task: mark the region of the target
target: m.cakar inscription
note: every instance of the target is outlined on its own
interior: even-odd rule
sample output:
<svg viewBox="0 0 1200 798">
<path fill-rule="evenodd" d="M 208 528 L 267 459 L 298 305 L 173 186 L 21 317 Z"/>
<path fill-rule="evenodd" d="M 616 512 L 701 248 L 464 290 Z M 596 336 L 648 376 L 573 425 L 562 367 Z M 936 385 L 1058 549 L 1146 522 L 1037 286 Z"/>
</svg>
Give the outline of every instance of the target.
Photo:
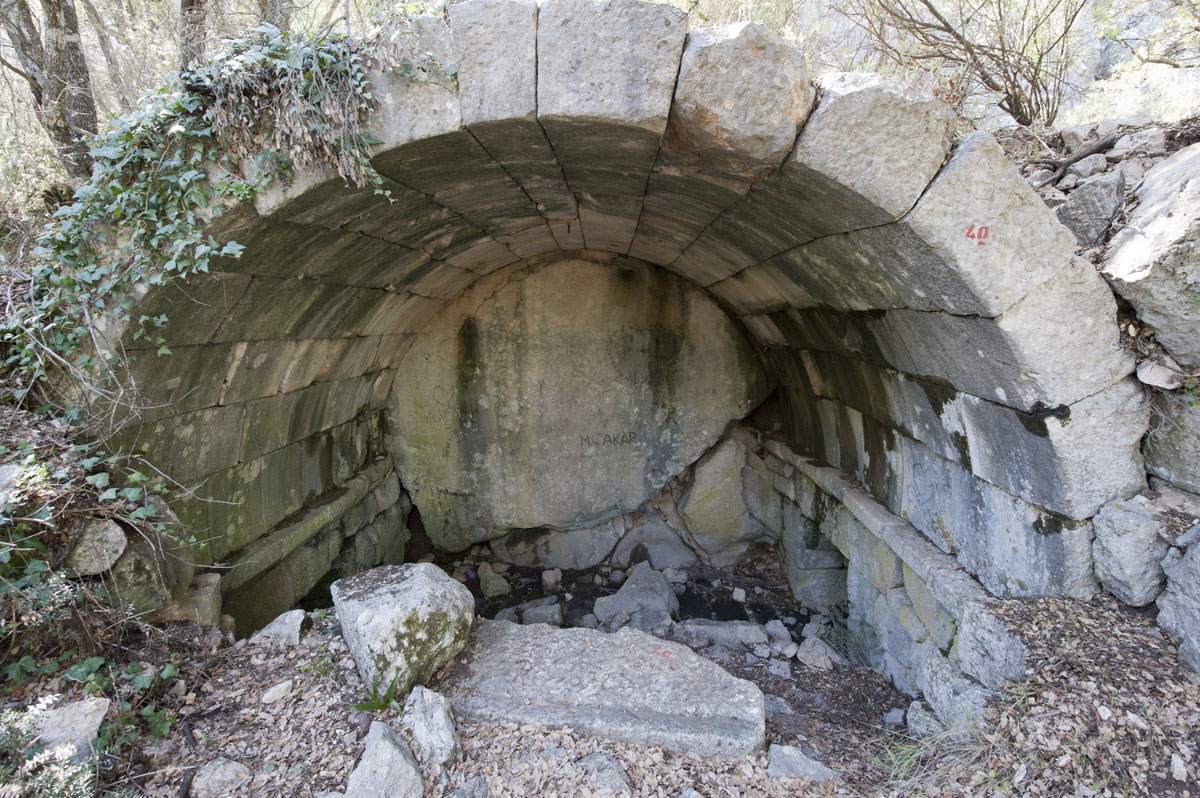
<svg viewBox="0 0 1200 798">
<path fill-rule="evenodd" d="M 622 447 L 634 445 L 638 442 L 638 431 L 625 431 L 618 433 L 596 433 L 584 435 L 580 435 L 580 444 L 583 449 L 594 447 Z"/>
</svg>

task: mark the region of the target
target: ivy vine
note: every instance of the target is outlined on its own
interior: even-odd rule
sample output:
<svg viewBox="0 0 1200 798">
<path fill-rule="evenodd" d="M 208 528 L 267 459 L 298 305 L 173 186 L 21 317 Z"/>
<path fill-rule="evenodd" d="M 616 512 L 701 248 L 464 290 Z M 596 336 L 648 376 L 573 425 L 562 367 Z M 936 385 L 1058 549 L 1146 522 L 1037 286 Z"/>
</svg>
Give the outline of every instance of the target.
<svg viewBox="0 0 1200 798">
<path fill-rule="evenodd" d="M 73 203 L 59 210 L 42 235 L 24 280 L 9 286 L 9 314 L 0 323 L 0 356 L 5 370 L 21 379 L 17 400 L 64 370 L 95 394 L 102 396 L 116 371 L 115 355 L 98 341 L 97 319 L 134 324 L 134 337 L 149 336 L 161 356 L 170 352 L 156 331 L 166 318 L 131 318 L 133 300 L 143 288 L 209 271 L 214 259 L 239 256 L 243 248 L 233 241 L 220 242 L 205 231 L 205 224 L 232 203 L 249 200 L 270 184 L 310 165 L 331 167 L 350 184 L 380 188 L 382 180 L 370 164 L 367 124 L 376 104 L 367 75 L 368 61 L 363 43 L 329 30 L 301 39 L 266 24 L 229 43 L 214 58 L 182 73 L 142 99 L 138 109 L 92 140 L 93 174 L 76 193 Z"/>
</svg>

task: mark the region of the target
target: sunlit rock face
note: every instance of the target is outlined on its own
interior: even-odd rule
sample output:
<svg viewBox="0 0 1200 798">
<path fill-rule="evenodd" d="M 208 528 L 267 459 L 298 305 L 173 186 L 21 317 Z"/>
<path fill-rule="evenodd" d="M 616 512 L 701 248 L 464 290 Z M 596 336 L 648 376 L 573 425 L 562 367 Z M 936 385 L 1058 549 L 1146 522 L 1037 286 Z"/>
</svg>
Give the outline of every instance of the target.
<svg viewBox="0 0 1200 798">
<path fill-rule="evenodd" d="M 454 550 L 522 528 L 546 527 L 564 529 L 583 527 L 635 508 L 658 493 L 666 482 L 697 459 L 765 396 L 767 385 L 746 341 L 727 315 L 698 288 L 663 270 L 630 258 L 614 257 L 607 263 L 572 258 L 493 274 L 443 310 L 416 339 L 400 365 L 391 404 L 389 446 L 435 545 Z"/>
</svg>

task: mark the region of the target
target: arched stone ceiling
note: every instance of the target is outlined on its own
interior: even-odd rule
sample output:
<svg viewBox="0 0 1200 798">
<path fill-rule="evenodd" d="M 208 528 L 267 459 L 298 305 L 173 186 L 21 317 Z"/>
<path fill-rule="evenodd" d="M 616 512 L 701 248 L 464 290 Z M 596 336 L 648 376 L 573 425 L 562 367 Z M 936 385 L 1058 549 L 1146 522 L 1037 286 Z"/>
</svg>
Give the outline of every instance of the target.
<svg viewBox="0 0 1200 798">
<path fill-rule="evenodd" d="M 875 76 L 833 75 L 814 90 L 799 51 L 754 24 L 688 33 L 684 16 L 669 6 L 625 0 L 468 0 L 448 6 L 448 17 L 421 20 L 418 47 L 457 67 L 457 77 L 411 82 L 391 73 L 374 76 L 380 106 L 374 162 L 391 196 L 351 190 L 330 174 L 307 173 L 213 223 L 214 230 L 247 246 L 223 271 L 149 293 L 136 313 L 168 313 L 171 359 L 140 358 L 135 366 L 147 395 L 166 402 L 140 430 L 140 441 L 177 479 L 224 503 L 197 504 L 183 514 L 215 537 L 210 554 L 219 560 L 261 536 L 315 493 L 340 484 L 353 470 L 342 453 L 362 444 L 336 431 L 385 405 L 403 348 L 441 306 L 489 273 L 526 260 L 585 251 L 628 255 L 673 271 L 709 291 L 752 337 L 781 390 L 788 436 L 861 480 L 883 502 L 943 546 L 962 548 L 984 530 L 1022 556 L 1085 546 L 1072 532 L 1107 500 L 1136 491 L 1145 481 L 1137 446 L 1147 423 L 1129 356 L 1119 346 L 1114 299 L 1090 265 L 1074 257 L 1072 240 L 986 134 L 955 136 L 956 122 L 944 106 Z M 1060 573 L 1029 589 L 1060 593 L 1073 576 Z"/>
</svg>

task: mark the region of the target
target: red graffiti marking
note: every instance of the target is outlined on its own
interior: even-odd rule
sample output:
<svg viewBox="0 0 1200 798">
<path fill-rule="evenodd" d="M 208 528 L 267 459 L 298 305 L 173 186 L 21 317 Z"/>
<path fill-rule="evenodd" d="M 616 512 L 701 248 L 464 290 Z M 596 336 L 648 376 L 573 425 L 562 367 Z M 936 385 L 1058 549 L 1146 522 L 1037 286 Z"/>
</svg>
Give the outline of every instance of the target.
<svg viewBox="0 0 1200 798">
<path fill-rule="evenodd" d="M 984 246 L 989 235 L 989 226 L 977 226 L 973 224 L 968 227 L 965 236 L 968 239 L 975 240 L 978 246 Z"/>
<path fill-rule="evenodd" d="M 653 653 L 658 655 L 664 659 L 669 659 L 671 656 L 671 651 L 660 648 L 654 648 Z"/>
</svg>

